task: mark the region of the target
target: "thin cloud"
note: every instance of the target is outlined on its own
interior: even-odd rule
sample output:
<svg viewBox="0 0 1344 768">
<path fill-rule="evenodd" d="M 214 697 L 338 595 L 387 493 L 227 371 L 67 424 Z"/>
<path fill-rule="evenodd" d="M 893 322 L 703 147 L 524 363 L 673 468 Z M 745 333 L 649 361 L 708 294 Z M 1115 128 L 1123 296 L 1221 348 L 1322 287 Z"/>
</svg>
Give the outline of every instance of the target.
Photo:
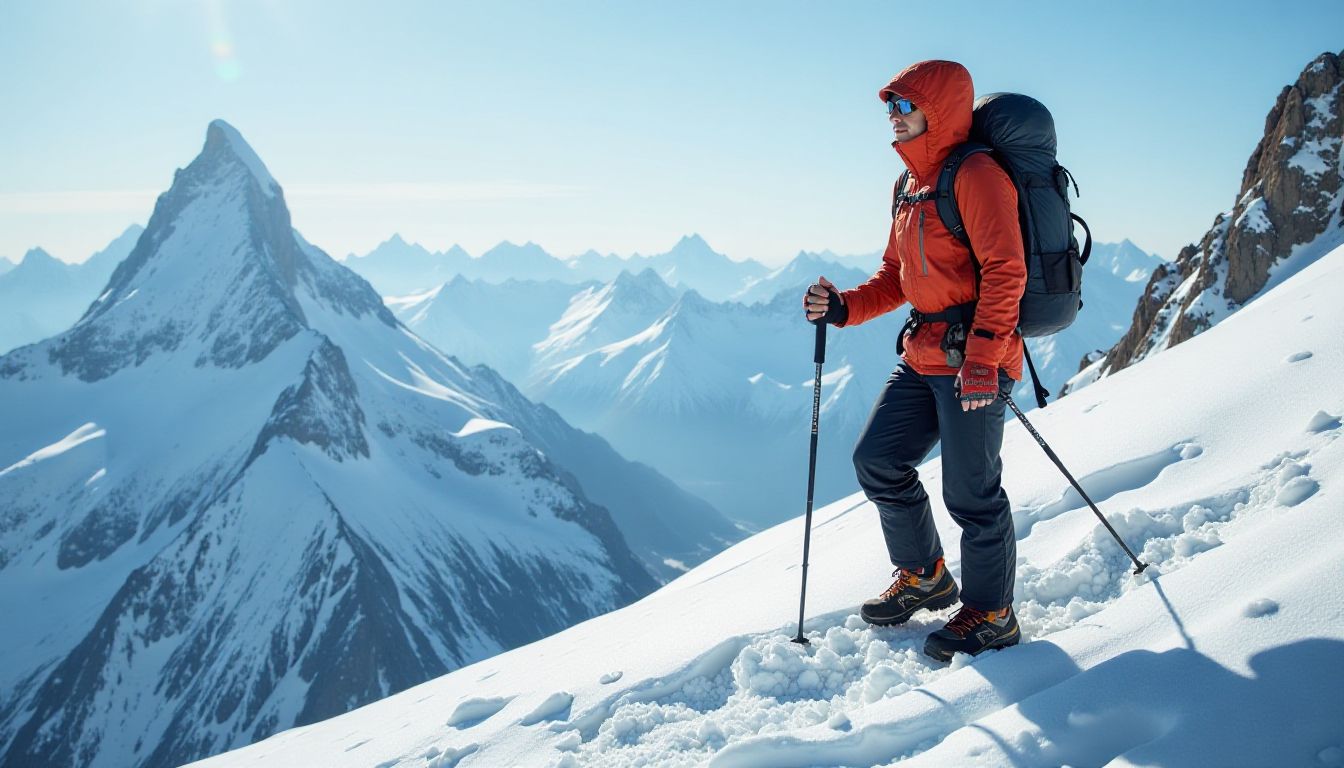
<svg viewBox="0 0 1344 768">
<path fill-rule="evenodd" d="M 395 182 L 336 184 L 299 184 L 283 187 L 288 198 L 307 204 L 429 203 L 446 202 L 551 199 L 581 196 L 591 191 L 586 187 L 574 185 L 505 181 L 492 182 L 446 183 Z M 0 193 L 0 214 L 34 215 L 39 214 L 142 213 L 151 209 L 160 191 L 143 189 L 80 190 L 16 193 Z"/>
<path fill-rule="evenodd" d="M 143 213 L 152 208 L 159 191 L 153 190 L 73 190 L 65 191 L 19 193 L 0 193 L 0 213 L 29 215 L 34 214 L 132 213 Z"/>
<path fill-rule="evenodd" d="M 492 182 L 446 183 L 425 183 L 403 182 L 312 185 L 299 184 L 284 188 L 289 197 L 316 200 L 363 202 L 452 202 L 576 197 L 589 192 L 588 188 L 574 185 L 505 181 Z"/>
</svg>

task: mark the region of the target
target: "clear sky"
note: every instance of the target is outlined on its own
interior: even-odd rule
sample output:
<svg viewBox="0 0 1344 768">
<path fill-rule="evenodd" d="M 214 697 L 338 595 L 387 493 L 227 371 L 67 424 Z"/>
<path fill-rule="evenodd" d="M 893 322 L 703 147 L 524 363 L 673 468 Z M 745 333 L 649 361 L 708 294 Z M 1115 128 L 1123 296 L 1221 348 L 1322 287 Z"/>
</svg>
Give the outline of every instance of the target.
<svg viewBox="0 0 1344 768">
<path fill-rule="evenodd" d="M 1061 161 L 1075 173 L 1083 192 L 1075 207 L 1102 241 L 1125 238 L 1169 258 L 1233 204 L 1245 164 L 1277 94 L 1317 53 L 1344 49 L 1344 2 L 1089 2 L 1012 4 L 931 2 L 445 2 L 0 0 L 0 255 L 15 260 L 35 244 L 68 261 L 81 261 L 133 222 L 146 222 L 155 197 L 200 150 L 209 120 L 223 117 L 243 133 L 284 188 L 297 229 L 332 254 L 363 253 L 395 232 L 437 250 L 458 242 L 475 256 L 502 240 L 537 242 L 553 254 L 659 252 L 692 231 L 729 256 L 781 264 L 802 249 L 857 253 L 881 250 L 889 222 L 891 184 L 901 168 L 876 90 L 908 62 L 947 57 L 968 65 L 980 93 L 1014 89 L 1040 98 L 1056 115 Z"/>
</svg>

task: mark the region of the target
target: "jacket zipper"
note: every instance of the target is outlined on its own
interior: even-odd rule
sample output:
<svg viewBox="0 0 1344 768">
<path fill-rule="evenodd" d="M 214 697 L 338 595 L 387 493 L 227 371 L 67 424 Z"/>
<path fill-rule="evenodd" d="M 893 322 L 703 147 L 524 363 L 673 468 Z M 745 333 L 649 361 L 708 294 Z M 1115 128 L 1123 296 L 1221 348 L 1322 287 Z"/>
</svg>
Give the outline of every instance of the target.
<svg viewBox="0 0 1344 768">
<path fill-rule="evenodd" d="M 924 227 L 925 211 L 921 205 L 919 214 L 918 229 L 918 243 L 922 269 L 922 274 L 927 277 L 928 274 L 924 245 Z"/>
</svg>

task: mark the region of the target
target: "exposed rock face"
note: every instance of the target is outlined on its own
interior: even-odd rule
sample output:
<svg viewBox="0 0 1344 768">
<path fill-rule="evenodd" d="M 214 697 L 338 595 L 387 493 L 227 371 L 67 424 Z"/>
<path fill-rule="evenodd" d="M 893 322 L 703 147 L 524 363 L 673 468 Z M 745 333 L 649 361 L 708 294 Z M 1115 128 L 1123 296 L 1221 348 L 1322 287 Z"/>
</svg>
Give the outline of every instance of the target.
<svg viewBox="0 0 1344 768">
<path fill-rule="evenodd" d="M 1173 264 L 1156 268 L 1134 312 L 1133 324 L 1123 338 L 1110 350 L 1103 365 L 1084 361 L 1085 376 L 1081 373 L 1064 389 L 1064 394 L 1193 337 L 1235 311 L 1267 286 L 1280 268 L 1291 274 L 1320 255 L 1341 237 L 1344 199 L 1340 147 L 1344 136 L 1344 54 L 1322 53 L 1303 70 L 1296 83 L 1283 89 L 1267 117 L 1264 136 L 1249 158 L 1233 210 L 1219 214 L 1200 242 L 1183 248 Z"/>
</svg>

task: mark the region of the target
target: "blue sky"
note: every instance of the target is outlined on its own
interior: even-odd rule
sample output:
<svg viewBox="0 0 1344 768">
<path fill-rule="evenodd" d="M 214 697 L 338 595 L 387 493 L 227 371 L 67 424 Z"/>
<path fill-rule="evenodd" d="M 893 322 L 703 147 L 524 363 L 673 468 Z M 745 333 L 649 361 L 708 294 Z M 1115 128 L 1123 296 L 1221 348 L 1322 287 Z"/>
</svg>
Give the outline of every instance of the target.
<svg viewBox="0 0 1344 768">
<path fill-rule="evenodd" d="M 537 242 L 554 254 L 660 252 L 691 231 L 734 258 L 781 264 L 801 250 L 880 251 L 888 228 L 891 184 L 901 168 L 876 90 L 910 61 L 949 57 L 967 65 L 980 93 L 1014 89 L 1041 98 L 1056 116 L 1061 160 L 1077 176 L 1083 195 L 1074 205 L 1102 241 L 1127 238 L 1170 259 L 1234 202 L 1243 169 L 1276 96 L 1317 53 L 1344 49 L 1344 2 L 1297 2 L 1270 9 L 1262 3 L 1035 3 L 1031 8 L 972 3 L 808 2 L 414 2 L 354 3 L 299 0 L 83 2 L 0 0 L 0 210 L 0 255 L 15 260 L 36 244 L 69 261 L 81 261 L 132 222 L 146 222 L 155 197 L 200 149 L 209 120 L 222 116 L 243 133 L 285 189 L 296 227 L 334 256 L 366 251 L 394 232 L 437 249 L 457 242 L 475 255 L 502 240 Z"/>
</svg>

